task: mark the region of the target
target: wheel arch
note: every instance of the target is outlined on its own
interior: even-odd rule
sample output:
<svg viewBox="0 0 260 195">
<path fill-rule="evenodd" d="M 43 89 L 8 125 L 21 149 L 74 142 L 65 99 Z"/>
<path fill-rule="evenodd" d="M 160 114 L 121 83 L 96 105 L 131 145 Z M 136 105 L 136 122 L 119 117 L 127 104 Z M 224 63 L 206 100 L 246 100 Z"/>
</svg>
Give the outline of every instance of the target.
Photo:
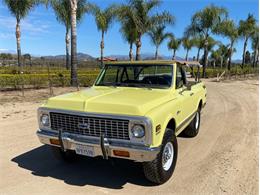
<svg viewBox="0 0 260 195">
<path fill-rule="evenodd" d="M 201 110 L 202 108 L 203 103 L 202 99 L 200 99 L 198 105 L 198 109 Z"/>
<path fill-rule="evenodd" d="M 175 134 L 176 126 L 176 122 L 174 118 L 170 118 L 169 120 L 168 118 L 168 124 L 167 122 L 166 128 L 171 129 Z"/>
<path fill-rule="evenodd" d="M 169 131 L 169 129 L 174 133 L 172 134 L 176 135 L 176 121 L 172 115 L 170 116 L 165 120 L 164 121 L 162 124 L 161 128 L 161 132 L 157 137 L 155 140 L 156 140 L 156 144 L 154 145 L 161 145 L 164 136 L 167 131 L 167 128 Z"/>
</svg>

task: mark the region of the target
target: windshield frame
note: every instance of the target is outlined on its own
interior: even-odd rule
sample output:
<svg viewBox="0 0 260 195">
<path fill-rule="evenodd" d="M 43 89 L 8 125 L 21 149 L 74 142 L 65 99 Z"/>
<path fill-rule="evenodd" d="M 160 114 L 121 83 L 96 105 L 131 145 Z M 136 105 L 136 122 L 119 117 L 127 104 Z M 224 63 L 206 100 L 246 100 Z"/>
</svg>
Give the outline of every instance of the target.
<svg viewBox="0 0 260 195">
<path fill-rule="evenodd" d="M 94 86 L 101 87 L 123 87 L 136 88 L 140 88 L 159 89 L 169 89 L 173 87 L 174 83 L 174 76 L 175 78 L 174 71 L 174 64 L 155 64 L 149 63 L 139 64 L 134 64 L 128 63 L 130 64 L 125 64 L 121 63 L 123 64 L 107 64 L 103 67 L 94 84 Z M 171 82 L 169 86 L 156 85 L 132 83 L 130 84 L 131 83 L 126 84 L 120 83 L 120 85 L 117 85 L 117 83 L 114 83 L 114 86 L 111 82 L 111 85 L 99 84 L 99 83 L 104 76 L 108 67 L 114 67 L 112 66 L 119 67 L 132 67 L 137 66 L 141 67 L 150 66 L 169 66 L 171 69 L 169 73 L 171 72 L 171 78 L 172 76 Z M 137 74 L 141 74 L 141 70 L 140 72 Z"/>
</svg>

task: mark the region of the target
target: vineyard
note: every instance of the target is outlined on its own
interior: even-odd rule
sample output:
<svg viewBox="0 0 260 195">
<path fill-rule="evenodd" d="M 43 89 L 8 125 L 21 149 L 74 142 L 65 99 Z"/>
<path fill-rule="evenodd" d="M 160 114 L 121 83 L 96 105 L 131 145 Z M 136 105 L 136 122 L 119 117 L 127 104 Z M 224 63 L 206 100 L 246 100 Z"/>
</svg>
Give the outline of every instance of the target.
<svg viewBox="0 0 260 195">
<path fill-rule="evenodd" d="M 62 67 L 56 66 L 50 66 L 52 67 L 44 66 L 25 66 L 20 74 L 17 67 L 0 67 L 0 90 L 18 90 L 24 88 L 37 89 L 41 88 L 54 87 L 65 87 L 70 86 L 70 71 Z M 86 87 L 91 86 L 94 82 L 100 71 L 99 67 L 91 67 L 87 68 L 83 67 L 79 67 L 78 72 L 79 87 Z M 245 77 L 250 74 L 258 74 L 258 69 L 254 69 L 250 66 L 245 66 L 243 69 L 238 65 L 233 66 L 230 72 L 226 72 L 225 77 L 233 76 L 238 77 Z M 215 68 L 209 67 L 206 71 L 207 78 L 213 78 L 219 76 L 227 69 L 223 68 Z M 188 69 L 187 71 L 192 71 Z M 202 75 L 202 69 L 201 72 Z"/>
</svg>

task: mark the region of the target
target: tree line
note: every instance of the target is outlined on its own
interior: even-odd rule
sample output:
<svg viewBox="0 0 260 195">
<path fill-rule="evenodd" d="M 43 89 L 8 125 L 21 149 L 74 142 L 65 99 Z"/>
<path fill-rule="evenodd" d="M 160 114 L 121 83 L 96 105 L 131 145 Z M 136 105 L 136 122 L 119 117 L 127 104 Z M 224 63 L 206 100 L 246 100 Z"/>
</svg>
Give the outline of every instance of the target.
<svg viewBox="0 0 260 195">
<path fill-rule="evenodd" d="M 5 4 L 16 19 L 16 26 L 17 58 L 18 66 L 22 67 L 21 58 L 21 47 L 20 43 L 21 35 L 20 23 L 29 13 L 34 7 L 40 4 L 45 4 L 47 8 L 52 7 L 56 16 L 57 21 L 64 25 L 65 29 L 66 61 L 66 68 L 71 70 L 71 86 L 78 86 L 77 69 L 78 62 L 77 57 L 77 23 L 81 22 L 85 14 L 90 14 L 94 16 L 97 28 L 101 34 L 100 51 L 101 67 L 103 67 L 104 51 L 105 46 L 104 37 L 113 24 L 114 21 L 118 21 L 121 25 L 120 32 L 129 45 L 129 60 L 141 60 L 142 37 L 146 34 L 151 38 L 151 42 L 155 47 L 155 59 L 159 59 L 159 48 L 163 41 L 168 39 L 168 48 L 173 51 L 172 59 L 176 59 L 176 53 L 182 44 L 186 52 L 185 59 L 189 60 L 189 52 L 193 47 L 197 47 L 197 56 L 192 59 L 202 62 L 203 68 L 203 76 L 205 78 L 206 68 L 209 63 L 213 63 L 213 67 L 218 62 L 222 68 L 223 64 L 227 65 L 227 69 L 231 70 L 232 54 L 237 51 L 234 46 L 237 40 L 243 38 L 244 42 L 241 67 L 243 68 L 248 60 L 248 53 L 247 49 L 248 41 L 251 39 L 253 54 L 252 67 L 258 66 L 259 46 L 259 29 L 258 24 L 253 15 L 249 14 L 247 18 L 241 21 L 237 24 L 228 16 L 228 11 L 226 8 L 213 5 L 209 5 L 193 14 L 191 21 L 185 30 L 183 37 L 177 37 L 171 32 L 165 32 L 167 25 L 174 25 L 175 21 L 175 17 L 168 11 L 154 12 L 163 3 L 159 0 L 130 0 L 126 3 L 120 4 L 113 4 L 102 10 L 98 5 L 83 0 L 4 0 Z M 215 40 L 211 35 L 218 35 L 228 38 L 229 42 L 226 46 L 219 41 Z M 136 51 L 134 58 L 133 49 L 135 45 Z M 32 58 L 27 55 L 26 58 Z M 214 49 L 217 44 L 218 48 Z M 203 53 L 201 57 L 201 50 Z"/>
</svg>

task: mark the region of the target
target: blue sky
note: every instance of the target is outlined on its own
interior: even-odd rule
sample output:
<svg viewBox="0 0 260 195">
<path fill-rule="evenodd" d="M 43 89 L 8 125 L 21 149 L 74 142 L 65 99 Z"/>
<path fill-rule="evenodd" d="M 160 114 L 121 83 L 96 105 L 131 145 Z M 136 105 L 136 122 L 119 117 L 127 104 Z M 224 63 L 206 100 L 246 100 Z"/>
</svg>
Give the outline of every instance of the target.
<svg viewBox="0 0 260 195">
<path fill-rule="evenodd" d="M 22 34 L 21 41 L 22 53 L 28 53 L 39 56 L 42 55 L 50 55 L 65 54 L 65 28 L 57 22 L 52 9 L 44 6 L 37 6 L 22 22 L 21 26 Z M 230 18 L 232 18 L 238 25 L 239 19 L 245 19 L 249 13 L 253 14 L 258 19 L 258 0 L 219 0 L 215 1 L 211 0 L 164 0 L 161 5 L 158 11 L 166 10 L 170 12 L 175 16 L 176 20 L 175 25 L 167 27 L 167 32 L 173 32 L 176 37 L 182 37 L 184 29 L 190 22 L 191 16 L 197 11 L 212 3 L 219 6 L 222 6 L 228 9 Z M 86 15 L 82 22 L 78 26 L 78 52 L 81 52 L 89 54 L 95 57 L 99 56 L 100 34 L 97 30 L 93 16 Z M 0 0 L 0 52 L 9 51 L 16 51 L 15 28 L 15 19 L 9 12 L 2 0 Z M 116 54 L 127 55 L 129 46 L 124 40 L 119 31 L 121 25 L 115 21 L 112 27 L 105 36 L 105 55 L 111 55 Z M 142 53 L 154 53 L 155 48 L 151 43 L 150 39 L 146 34 L 142 39 Z M 121 0 L 90 0 L 88 1 L 93 2 L 104 8 L 112 3 L 121 3 L 125 1 Z M 235 46 L 237 50 L 232 59 L 240 59 L 242 54 L 243 40 L 241 39 L 237 41 Z M 167 40 L 161 46 L 159 50 L 160 54 L 169 56 L 172 52 L 167 49 Z M 177 52 L 177 56 L 184 57 L 185 53 L 184 49 L 182 48 Z M 215 36 L 215 39 L 222 41 L 227 44 L 228 40 L 220 36 Z M 195 48 L 190 51 L 190 57 L 195 56 L 197 51 Z M 251 45 L 249 42 L 248 46 L 248 50 L 251 51 Z"/>
</svg>

